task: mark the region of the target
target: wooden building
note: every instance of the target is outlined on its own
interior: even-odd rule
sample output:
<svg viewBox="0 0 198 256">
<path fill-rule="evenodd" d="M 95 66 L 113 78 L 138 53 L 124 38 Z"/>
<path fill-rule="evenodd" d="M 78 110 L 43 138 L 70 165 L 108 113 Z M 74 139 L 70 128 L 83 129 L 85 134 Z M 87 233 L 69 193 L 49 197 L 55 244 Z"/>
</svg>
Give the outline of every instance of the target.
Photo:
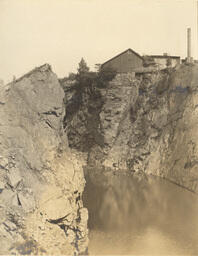
<svg viewBox="0 0 198 256">
<path fill-rule="evenodd" d="M 181 60 L 180 62 L 180 57 L 178 56 L 170 56 L 167 54 L 163 54 L 165 55 L 151 55 L 148 57 L 152 58 L 155 63 L 161 68 L 166 68 L 168 65 L 168 63 L 170 67 L 174 67 L 179 64 L 180 64 Z"/>
<path fill-rule="evenodd" d="M 137 53 L 131 49 L 127 49 L 127 50 L 112 58 L 101 65 L 102 70 L 103 69 L 107 68 L 111 68 L 119 73 L 125 73 L 134 72 L 135 69 L 143 67 L 143 63 L 144 59 Z"/>
</svg>

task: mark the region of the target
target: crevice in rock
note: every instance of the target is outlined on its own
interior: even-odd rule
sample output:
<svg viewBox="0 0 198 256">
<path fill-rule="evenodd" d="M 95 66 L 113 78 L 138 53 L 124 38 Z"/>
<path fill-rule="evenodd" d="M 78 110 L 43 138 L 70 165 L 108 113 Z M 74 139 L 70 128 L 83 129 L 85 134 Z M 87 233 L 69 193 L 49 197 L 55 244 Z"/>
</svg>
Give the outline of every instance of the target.
<svg viewBox="0 0 198 256">
<path fill-rule="evenodd" d="M 45 119 L 45 123 L 52 129 L 53 129 L 55 128 L 51 125 L 50 121 L 46 120 Z"/>
<path fill-rule="evenodd" d="M 41 113 L 42 114 L 49 115 L 53 115 L 57 117 L 59 117 L 59 116 L 56 111 L 49 111 Z"/>
<path fill-rule="evenodd" d="M 67 216 L 71 215 L 69 214 L 71 213 L 68 214 L 61 218 L 53 220 L 51 219 L 49 219 L 45 220 L 52 224 L 59 224 L 60 223 L 67 218 Z"/>
</svg>

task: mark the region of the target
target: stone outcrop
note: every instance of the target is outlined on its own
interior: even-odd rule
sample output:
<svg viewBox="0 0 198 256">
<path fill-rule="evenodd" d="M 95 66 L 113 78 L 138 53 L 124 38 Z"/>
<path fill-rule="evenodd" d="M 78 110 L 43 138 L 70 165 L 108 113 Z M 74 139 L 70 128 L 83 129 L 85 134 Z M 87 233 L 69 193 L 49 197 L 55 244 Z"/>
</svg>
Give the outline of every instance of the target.
<svg viewBox="0 0 198 256">
<path fill-rule="evenodd" d="M 65 110 L 63 104 L 64 93 L 55 74 L 52 71 L 50 65 L 46 64 L 5 86 L 2 84 L 0 90 L 0 210 L 0 254 L 43 254 L 78 254 L 86 252 L 88 239 L 87 232 L 87 221 L 88 215 L 87 211 L 83 206 L 81 197 L 84 186 L 84 179 L 81 164 L 74 155 L 70 152 L 67 141 L 67 136 L 63 129 L 63 119 L 65 114 Z"/>
<path fill-rule="evenodd" d="M 74 148 L 86 152 L 88 156 L 88 166 L 111 169 L 115 171 L 124 170 L 128 170 L 134 173 L 148 174 L 152 174 L 166 178 L 192 191 L 198 192 L 197 181 L 198 145 L 196 141 L 197 135 L 197 126 L 198 122 L 197 109 L 198 68 L 197 65 L 192 66 L 182 65 L 175 69 L 171 69 L 142 74 L 138 74 L 134 77 L 128 74 L 119 74 L 111 81 L 106 89 L 101 89 L 95 88 L 95 90 L 88 89 L 84 90 L 81 102 L 75 112 L 70 111 L 70 118 L 66 124 L 68 131 L 69 145 Z M 71 106 L 76 100 L 75 95 L 66 103 Z"/>
<path fill-rule="evenodd" d="M 150 174 L 163 177 L 192 191 L 198 192 L 197 180 L 198 146 L 197 140 L 198 110 L 198 65 L 182 65 L 176 69 L 135 74 L 119 74 L 110 82 L 106 88 L 99 88 L 94 84 L 81 88 L 76 86 L 75 81 L 59 80 L 47 63 L 7 85 L 0 84 L 0 224 L 0 254 L 64 254 L 75 255 L 87 253 L 88 239 L 87 221 L 88 217 L 87 209 L 83 207 L 82 196 L 85 183 L 83 169 L 88 170 L 93 184 L 108 184 L 105 176 L 119 175 L 119 171 L 135 174 L 138 180 L 141 175 Z"/>
</svg>

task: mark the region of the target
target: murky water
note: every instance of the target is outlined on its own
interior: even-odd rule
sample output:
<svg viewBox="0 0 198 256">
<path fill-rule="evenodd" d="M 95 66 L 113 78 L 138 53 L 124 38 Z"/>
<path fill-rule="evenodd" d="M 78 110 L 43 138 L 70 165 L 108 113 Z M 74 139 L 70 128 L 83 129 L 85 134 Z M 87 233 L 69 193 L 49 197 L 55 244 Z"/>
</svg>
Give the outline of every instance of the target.
<svg viewBox="0 0 198 256">
<path fill-rule="evenodd" d="M 89 254 L 109 254 L 113 255 L 118 254 L 128 254 L 133 255 L 137 254 L 148 255 L 198 255 L 198 196 L 176 185 L 162 179 L 154 177 L 142 178 L 125 175 L 99 174 L 101 175 L 93 179 L 87 178 L 87 183 L 84 195 L 84 203 L 89 211 L 89 225 L 90 231 L 89 236 L 90 240 L 89 247 Z"/>
</svg>

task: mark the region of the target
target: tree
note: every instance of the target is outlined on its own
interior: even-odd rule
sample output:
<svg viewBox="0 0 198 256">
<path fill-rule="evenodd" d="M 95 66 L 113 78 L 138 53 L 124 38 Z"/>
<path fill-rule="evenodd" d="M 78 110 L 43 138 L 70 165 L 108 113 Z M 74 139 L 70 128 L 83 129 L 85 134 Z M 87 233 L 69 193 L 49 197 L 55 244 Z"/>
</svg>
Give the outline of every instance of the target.
<svg viewBox="0 0 198 256">
<path fill-rule="evenodd" d="M 76 78 L 76 74 L 71 72 L 70 72 L 68 76 L 68 80 L 75 80 Z"/>
<path fill-rule="evenodd" d="M 84 59 L 82 58 L 79 64 L 78 70 L 78 74 L 81 74 L 79 75 L 84 74 L 89 72 L 89 68 L 86 63 Z"/>
<path fill-rule="evenodd" d="M 94 80 L 95 74 L 94 72 L 90 72 L 89 69 L 89 68 L 86 63 L 84 59 L 82 58 L 79 64 L 78 71 L 76 77 L 76 81 L 77 81 L 76 85 L 81 89 L 84 87 L 88 87 L 92 84 Z"/>
<path fill-rule="evenodd" d="M 155 66 L 156 64 L 153 58 L 153 57 L 145 55 L 144 57 L 143 55 L 144 62 L 143 60 L 143 65 L 144 67 Z"/>
<path fill-rule="evenodd" d="M 167 67 L 171 67 L 172 65 L 172 61 L 170 57 L 171 56 L 168 56 L 167 61 L 166 63 Z"/>
</svg>

